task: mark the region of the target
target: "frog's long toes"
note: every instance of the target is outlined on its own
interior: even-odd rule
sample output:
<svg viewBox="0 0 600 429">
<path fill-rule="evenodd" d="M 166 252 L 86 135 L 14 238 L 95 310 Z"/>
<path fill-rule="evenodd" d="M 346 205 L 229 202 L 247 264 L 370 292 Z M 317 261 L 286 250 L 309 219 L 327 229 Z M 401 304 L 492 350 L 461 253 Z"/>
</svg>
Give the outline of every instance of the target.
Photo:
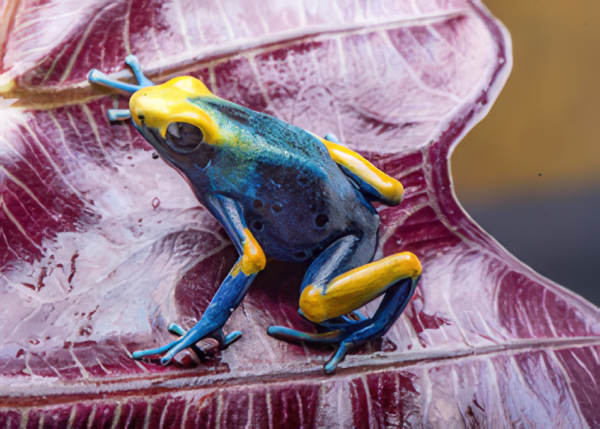
<svg viewBox="0 0 600 429">
<path fill-rule="evenodd" d="M 186 331 L 178 325 L 176 323 L 172 323 L 167 328 L 170 333 L 175 334 L 173 335 L 184 336 L 186 333 Z"/>
<path fill-rule="evenodd" d="M 145 357 L 150 356 L 156 356 L 166 352 L 170 350 L 176 346 L 181 340 L 177 340 L 166 345 L 159 348 L 132 352 L 132 358 L 135 360 L 139 360 Z"/>
<path fill-rule="evenodd" d="M 224 346 L 225 348 L 242 337 L 242 332 L 240 331 L 234 331 L 230 333 L 225 337 Z"/>
<path fill-rule="evenodd" d="M 303 341 L 321 343 L 327 343 L 338 342 L 342 340 L 343 330 L 340 329 L 325 333 L 319 334 L 306 333 L 285 327 L 277 326 L 270 326 L 267 332 L 272 337 L 282 340 L 294 342 Z"/>
<path fill-rule="evenodd" d="M 130 110 L 128 109 L 108 109 L 107 114 L 109 118 L 110 121 L 117 121 L 129 119 L 131 116 Z"/>
<path fill-rule="evenodd" d="M 129 84 L 112 78 L 108 76 L 104 73 L 96 69 L 92 69 L 88 74 L 88 80 L 89 82 L 112 88 L 118 89 L 132 94 L 142 88 L 141 86 Z"/>
<path fill-rule="evenodd" d="M 154 84 L 146 77 L 142 71 L 138 60 L 135 55 L 129 54 L 125 59 L 125 63 L 130 66 L 138 82 L 141 87 L 153 86 Z"/>
<path fill-rule="evenodd" d="M 330 374 L 334 372 L 340 362 L 342 361 L 352 344 L 345 341 L 340 344 L 338 349 L 332 357 L 324 367 L 324 371 L 328 374 Z"/>
</svg>

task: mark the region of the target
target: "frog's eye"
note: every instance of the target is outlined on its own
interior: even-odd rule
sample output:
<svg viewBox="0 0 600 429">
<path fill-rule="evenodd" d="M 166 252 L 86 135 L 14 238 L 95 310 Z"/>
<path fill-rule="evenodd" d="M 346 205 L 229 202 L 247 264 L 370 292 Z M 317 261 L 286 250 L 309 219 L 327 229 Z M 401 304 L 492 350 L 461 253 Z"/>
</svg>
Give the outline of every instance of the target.
<svg viewBox="0 0 600 429">
<path fill-rule="evenodd" d="M 166 140 L 169 145 L 174 150 L 181 153 L 189 153 L 197 149 L 203 141 L 204 136 L 200 128 L 188 123 L 182 122 L 173 122 L 168 125 L 166 133 Z"/>
</svg>

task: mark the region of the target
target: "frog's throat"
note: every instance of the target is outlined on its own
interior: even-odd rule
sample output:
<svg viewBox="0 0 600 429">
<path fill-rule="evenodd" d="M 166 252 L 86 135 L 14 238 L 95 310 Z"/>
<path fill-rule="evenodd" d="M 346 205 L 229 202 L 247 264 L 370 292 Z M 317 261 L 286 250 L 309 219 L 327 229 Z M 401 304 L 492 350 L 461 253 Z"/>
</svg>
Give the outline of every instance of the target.
<svg viewBox="0 0 600 429">
<path fill-rule="evenodd" d="M 192 77 L 179 77 L 162 84 L 143 88 L 133 94 L 129 103 L 130 110 L 133 121 L 138 127 L 142 127 L 142 121 L 147 127 L 157 129 L 163 138 L 166 136 L 167 128 L 170 123 L 177 122 L 186 122 L 198 127 L 203 132 L 205 141 L 209 144 L 219 145 L 223 140 L 221 128 L 210 115 L 197 104 L 190 102 L 190 98 L 203 97 L 215 97 L 201 81 Z"/>
</svg>

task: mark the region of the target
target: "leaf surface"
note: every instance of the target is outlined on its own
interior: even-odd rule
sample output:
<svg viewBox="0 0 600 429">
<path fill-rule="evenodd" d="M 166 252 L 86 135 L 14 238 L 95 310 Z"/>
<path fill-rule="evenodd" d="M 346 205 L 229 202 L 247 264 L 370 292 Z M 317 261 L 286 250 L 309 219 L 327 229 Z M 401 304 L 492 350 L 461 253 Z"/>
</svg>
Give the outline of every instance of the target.
<svg viewBox="0 0 600 429">
<path fill-rule="evenodd" d="M 5 2 L 0 3 L 4 16 L 1 84 L 18 103 L 3 109 L 0 119 L 0 357 L 0 425 L 11 427 L 121 427 L 146 425 L 150 427 L 339 427 L 583 427 L 600 425 L 597 403 L 600 374 L 600 322 L 597 308 L 516 261 L 465 214 L 453 194 L 448 157 L 462 136 L 486 114 L 510 73 L 510 36 L 480 4 L 465 1 L 283 2 L 100 1 L 88 4 L 70 0 Z M 333 350 L 285 343 L 266 336 L 266 329 L 273 324 L 313 330 L 297 313 L 298 290 L 306 267 L 271 261 L 225 328 L 243 330 L 243 338 L 211 361 L 198 364 L 187 353 L 170 367 L 132 361 L 128 353 L 172 340 L 166 327 L 173 321 L 189 326 L 200 317 L 237 255 L 221 226 L 198 204 L 186 183 L 162 161 L 152 159 L 152 149 L 129 124 L 109 124 L 106 109 L 127 106 L 127 99 L 86 85 L 85 76 L 91 67 L 125 78 L 123 59 L 129 53 L 135 53 L 156 82 L 187 73 L 202 79 L 219 96 L 280 118 L 322 136 L 332 132 L 406 186 L 406 198 L 398 208 L 381 207 L 380 256 L 407 250 L 418 254 L 425 268 L 415 300 L 383 339 L 349 355 L 333 376 L 323 376 L 322 365 Z"/>
</svg>

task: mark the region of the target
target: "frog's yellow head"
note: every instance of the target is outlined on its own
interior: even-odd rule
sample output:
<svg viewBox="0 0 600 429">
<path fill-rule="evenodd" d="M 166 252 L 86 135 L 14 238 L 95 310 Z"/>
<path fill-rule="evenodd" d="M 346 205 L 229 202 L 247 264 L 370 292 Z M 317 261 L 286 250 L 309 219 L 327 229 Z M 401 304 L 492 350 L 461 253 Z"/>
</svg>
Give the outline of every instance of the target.
<svg viewBox="0 0 600 429">
<path fill-rule="evenodd" d="M 175 147 L 180 141 L 184 152 L 192 148 L 194 144 L 203 141 L 211 145 L 217 145 L 222 141 L 222 137 L 220 128 L 211 115 L 204 110 L 197 104 L 189 102 L 189 98 L 202 97 L 215 97 L 202 82 L 190 76 L 176 78 L 160 85 L 144 87 L 133 94 L 130 100 L 129 105 L 132 118 L 138 129 L 146 128 L 159 133 L 162 138 L 175 143 Z M 186 134 L 184 139 L 181 134 Z"/>
</svg>

